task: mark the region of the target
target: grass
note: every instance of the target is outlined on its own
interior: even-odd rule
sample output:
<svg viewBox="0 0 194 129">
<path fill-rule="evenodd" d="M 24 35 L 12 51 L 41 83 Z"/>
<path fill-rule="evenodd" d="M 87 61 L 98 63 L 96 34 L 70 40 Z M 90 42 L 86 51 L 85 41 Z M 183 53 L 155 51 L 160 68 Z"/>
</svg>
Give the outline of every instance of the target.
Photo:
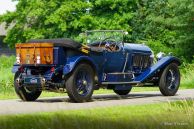
<svg viewBox="0 0 194 129">
<path fill-rule="evenodd" d="M 194 129 L 194 101 L 183 101 L 185 100 L 171 103 L 150 104 L 146 105 L 132 106 L 120 106 L 104 108 L 87 109 L 67 111 L 63 111 L 50 113 L 40 113 L 24 115 L 0 116 L 0 128 L 5 129 L 17 129 L 15 128 L 22 129 L 110 129 L 131 129 L 129 128 L 138 129 L 157 129 L 155 128 L 162 129 Z"/>
<path fill-rule="evenodd" d="M 182 66 L 183 68 L 181 70 L 182 76 L 181 85 L 184 85 L 184 87 L 189 88 L 194 88 L 194 63 L 190 64 L 184 64 L 184 62 Z"/>
<path fill-rule="evenodd" d="M 12 67 L 15 61 L 15 56 L 8 57 L 4 56 L 1 56 L 0 59 L 0 99 L 13 99 L 17 98 L 17 97 L 14 91 L 13 84 L 13 79 L 14 75 L 11 73 Z M 189 65 L 188 64 L 184 66 L 185 67 L 181 69 L 182 77 L 181 85 L 181 89 L 190 88 L 194 88 L 194 63 Z M 147 91 L 158 91 L 158 87 L 134 87 L 132 91 L 134 92 Z M 40 96 L 42 97 L 46 97 L 61 96 L 66 96 L 66 94 L 58 93 L 46 92 L 42 92 L 44 93 Z M 111 90 L 105 90 L 101 89 L 94 92 L 94 94 L 102 94 L 113 93 L 113 91 Z"/>
</svg>

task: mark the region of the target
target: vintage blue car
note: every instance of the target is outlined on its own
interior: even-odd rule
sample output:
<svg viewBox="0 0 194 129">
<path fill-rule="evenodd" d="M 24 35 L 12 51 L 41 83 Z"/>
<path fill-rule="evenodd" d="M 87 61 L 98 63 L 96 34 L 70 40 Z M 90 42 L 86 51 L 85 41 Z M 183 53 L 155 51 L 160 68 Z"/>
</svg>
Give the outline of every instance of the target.
<svg viewBox="0 0 194 129">
<path fill-rule="evenodd" d="M 171 96 L 175 95 L 179 87 L 180 81 L 180 73 L 178 67 L 181 63 L 179 59 L 171 55 L 166 55 L 159 53 L 155 58 L 153 51 L 147 46 L 143 44 L 124 43 L 123 38 L 126 33 L 124 31 L 116 30 L 102 30 L 100 31 L 87 31 L 84 35 L 86 40 L 82 44 L 70 39 L 53 39 L 31 40 L 27 43 L 19 44 L 16 45 L 16 64 L 14 64 L 12 71 L 15 75 L 14 86 L 17 94 L 23 101 L 35 101 L 40 95 L 43 90 L 62 92 L 66 92 L 72 101 L 77 102 L 83 102 L 90 101 L 94 90 L 102 88 L 112 89 L 117 95 L 127 95 L 131 90 L 133 86 L 158 86 L 162 94 L 166 96 Z"/>
</svg>

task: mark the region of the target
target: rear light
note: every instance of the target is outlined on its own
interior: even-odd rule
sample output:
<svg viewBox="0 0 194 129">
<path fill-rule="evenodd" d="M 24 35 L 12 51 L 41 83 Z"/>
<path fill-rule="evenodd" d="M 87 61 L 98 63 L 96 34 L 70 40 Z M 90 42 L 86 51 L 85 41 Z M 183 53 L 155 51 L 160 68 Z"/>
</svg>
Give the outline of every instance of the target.
<svg viewBox="0 0 194 129">
<path fill-rule="evenodd" d="M 22 66 L 17 70 L 22 73 L 23 71 L 24 73 L 24 67 Z"/>
<path fill-rule="evenodd" d="M 16 63 L 19 64 L 21 63 L 20 58 L 21 60 L 20 55 L 21 54 L 17 54 L 16 59 Z"/>
<path fill-rule="evenodd" d="M 50 71 L 53 72 L 55 72 L 55 68 L 53 66 Z"/>
<path fill-rule="evenodd" d="M 37 57 L 36 63 L 39 64 L 41 63 L 41 59 L 40 61 L 41 58 L 39 54 Z"/>
</svg>

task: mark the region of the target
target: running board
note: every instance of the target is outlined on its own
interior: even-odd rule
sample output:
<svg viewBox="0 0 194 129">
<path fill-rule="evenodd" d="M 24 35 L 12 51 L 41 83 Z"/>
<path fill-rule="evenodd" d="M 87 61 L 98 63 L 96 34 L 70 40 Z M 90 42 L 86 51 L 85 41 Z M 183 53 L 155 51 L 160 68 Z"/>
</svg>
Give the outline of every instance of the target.
<svg viewBox="0 0 194 129">
<path fill-rule="evenodd" d="M 142 82 L 138 81 L 132 81 L 130 82 L 102 82 L 103 85 L 113 84 L 115 85 L 118 84 L 116 85 L 123 84 L 132 84 L 130 85 L 140 84 Z"/>
<path fill-rule="evenodd" d="M 101 82 L 110 82 L 114 83 L 127 82 L 132 82 L 134 77 L 133 73 L 132 72 L 126 73 L 114 72 L 116 73 L 108 73 L 103 76 L 103 81 Z"/>
</svg>

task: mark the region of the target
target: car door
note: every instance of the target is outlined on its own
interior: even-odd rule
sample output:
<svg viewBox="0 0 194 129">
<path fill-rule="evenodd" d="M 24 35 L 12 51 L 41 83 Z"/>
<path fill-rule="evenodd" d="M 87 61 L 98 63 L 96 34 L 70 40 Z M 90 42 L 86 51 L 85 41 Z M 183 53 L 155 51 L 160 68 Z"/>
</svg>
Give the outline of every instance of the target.
<svg viewBox="0 0 194 129">
<path fill-rule="evenodd" d="M 106 50 L 104 54 L 105 58 L 104 56 L 105 61 L 104 68 L 104 73 L 109 73 L 122 72 L 124 66 L 125 60 L 125 51 L 124 51 L 122 46 L 121 45 L 118 51 L 111 52 L 113 51 L 108 51 Z"/>
</svg>

